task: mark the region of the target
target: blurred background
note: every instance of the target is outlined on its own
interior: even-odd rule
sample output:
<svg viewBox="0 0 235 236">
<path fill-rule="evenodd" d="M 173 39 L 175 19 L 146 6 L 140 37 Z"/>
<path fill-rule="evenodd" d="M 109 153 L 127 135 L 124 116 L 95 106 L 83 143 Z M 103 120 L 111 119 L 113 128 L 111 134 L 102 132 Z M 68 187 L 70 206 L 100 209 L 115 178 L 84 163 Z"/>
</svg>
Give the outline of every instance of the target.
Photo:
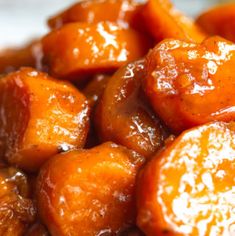
<svg viewBox="0 0 235 236">
<path fill-rule="evenodd" d="M 36 37 L 44 34 L 47 32 L 46 19 L 50 16 L 67 7 L 72 3 L 77 2 L 74 0 L 0 0 L 0 49 L 7 46 L 20 45 L 29 40 Z M 173 0 L 177 7 L 182 10 L 188 15 L 193 17 L 197 15 L 201 11 L 205 10 L 211 6 L 223 2 L 228 2 L 228 0 Z"/>
</svg>

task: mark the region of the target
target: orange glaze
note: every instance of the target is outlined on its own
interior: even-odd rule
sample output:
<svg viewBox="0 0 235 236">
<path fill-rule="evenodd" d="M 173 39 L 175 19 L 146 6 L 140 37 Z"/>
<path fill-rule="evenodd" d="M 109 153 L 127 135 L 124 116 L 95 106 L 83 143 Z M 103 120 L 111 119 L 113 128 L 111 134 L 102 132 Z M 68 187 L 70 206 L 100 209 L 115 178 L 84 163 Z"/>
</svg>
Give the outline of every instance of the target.
<svg viewBox="0 0 235 236">
<path fill-rule="evenodd" d="M 230 125 L 222 122 L 218 122 L 208 124 L 186 131 L 177 138 L 173 143 L 160 153 L 156 154 L 140 173 L 138 177 L 137 203 L 138 213 L 137 225 L 144 231 L 147 236 L 156 236 L 166 235 L 174 236 L 217 235 L 234 235 L 235 229 L 235 214 L 234 210 L 235 206 L 234 197 L 235 181 L 234 177 L 235 167 L 235 134 L 234 125 Z"/>
<path fill-rule="evenodd" d="M 203 13 L 198 17 L 196 21 L 201 27 L 204 31 L 211 35 L 219 35 L 225 38 L 234 42 L 235 42 L 235 4 L 233 3 L 228 3 L 230 4 L 219 5 Z"/>
<path fill-rule="evenodd" d="M 211 37 L 200 44 L 188 43 L 184 41 L 174 40 L 169 39 L 164 41 L 159 44 L 150 52 L 146 58 L 146 77 L 144 80 L 145 91 L 155 111 L 172 130 L 177 133 L 191 127 L 209 122 L 214 120 L 229 121 L 234 120 L 235 116 L 235 81 L 234 79 L 235 69 L 234 65 L 235 61 L 235 45 L 219 37 Z"/>
<path fill-rule="evenodd" d="M 105 89 L 110 78 L 110 76 L 103 74 L 96 74 L 92 79 L 82 91 L 88 100 L 91 108 L 95 107 L 97 103 L 102 95 L 104 90 Z"/>
<path fill-rule="evenodd" d="M 71 23 L 64 26 L 57 30 L 53 31 L 43 38 L 42 43 L 45 56 L 45 61 L 48 63 L 51 73 L 57 77 L 66 79 L 83 80 L 81 75 L 101 72 L 112 71 L 122 66 L 129 61 L 142 57 L 148 50 L 150 46 L 148 39 L 143 35 L 132 29 L 125 29 L 114 23 L 106 22 L 101 22 L 97 24 L 79 23 Z"/>
<path fill-rule="evenodd" d="M 87 0 L 76 3 L 61 13 L 57 15 L 52 17 L 48 20 L 48 24 L 52 29 L 59 28 L 63 25 L 68 23 L 77 22 L 98 23 L 102 21 L 106 21 L 115 22 L 124 27 L 128 27 L 129 25 L 138 27 L 137 23 L 141 23 L 139 19 L 139 14 L 140 9 L 144 6 L 136 0 Z"/>
<path fill-rule="evenodd" d="M 196 22 L 177 10 L 169 0 L 80 0 L 69 8 L 48 20 L 50 32 L 42 38 L 20 48 L 12 48 L 0 51 L 0 236 L 197 236 L 226 236 L 235 235 L 235 92 L 235 45 L 219 37 L 206 38 L 210 35 L 218 34 L 235 42 L 235 3 L 217 7 L 201 15 Z M 158 45 L 145 56 L 152 46 L 153 38 Z M 48 71 L 54 78 L 38 71 Z M 27 176 L 18 168 L 28 171 Z M 20 68 L 28 65 L 35 68 Z"/>
<path fill-rule="evenodd" d="M 35 219 L 36 210 L 32 200 L 28 198 L 29 196 L 29 188 L 26 176 L 22 172 L 17 169 L 13 168 L 1 168 L 0 171 L 0 235 L 9 236 L 23 236 L 29 224 L 31 224 Z"/>
<path fill-rule="evenodd" d="M 149 107 L 141 88 L 141 81 L 144 72 L 143 59 L 132 63 L 130 63 L 118 70 L 111 78 L 108 83 L 96 110 L 96 113 L 94 118 L 95 126 L 98 132 L 99 138 L 103 141 L 112 141 L 125 146 L 137 152 L 146 157 L 151 156 L 163 143 L 164 138 L 166 137 L 166 133 L 158 118 L 152 111 Z"/>
<path fill-rule="evenodd" d="M 77 236 L 79 231 L 79 236 L 96 235 L 115 235 L 127 227 L 134 225 L 136 216 L 134 196 L 135 184 L 135 179 L 137 171 L 143 163 L 144 159 L 134 152 L 112 143 L 106 143 L 89 150 L 84 150 L 72 151 L 58 155 L 49 160 L 42 168 L 38 177 L 37 190 L 37 200 L 40 217 L 47 226 L 52 236 Z"/>
<path fill-rule="evenodd" d="M 85 143 L 88 130 L 89 120 L 89 111 L 88 104 L 85 98 L 77 89 L 67 82 L 57 81 L 51 78 L 46 74 L 42 73 L 30 68 L 24 68 L 16 72 L 10 74 L 0 80 L 0 138 L 1 142 L 0 151 L 8 162 L 29 171 L 36 171 L 49 157 L 69 148 L 74 147 L 83 147 Z"/>
<path fill-rule="evenodd" d="M 164 39 L 169 38 L 173 38 L 191 41 L 194 42 L 200 42 L 205 39 L 206 35 L 200 27 L 191 19 L 187 17 L 182 13 L 176 9 L 173 5 L 170 0 L 148 0 L 146 6 L 143 8 L 142 13 L 144 18 L 145 24 L 151 34 L 155 39 L 157 43 Z"/>
</svg>

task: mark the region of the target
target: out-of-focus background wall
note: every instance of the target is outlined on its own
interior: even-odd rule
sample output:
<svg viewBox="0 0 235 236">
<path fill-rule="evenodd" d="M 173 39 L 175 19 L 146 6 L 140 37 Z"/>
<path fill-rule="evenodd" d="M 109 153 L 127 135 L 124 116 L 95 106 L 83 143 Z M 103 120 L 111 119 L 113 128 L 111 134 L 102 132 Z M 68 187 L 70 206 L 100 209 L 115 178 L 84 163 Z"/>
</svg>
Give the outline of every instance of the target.
<svg viewBox="0 0 235 236">
<path fill-rule="evenodd" d="M 19 45 L 32 38 L 43 34 L 47 31 L 46 22 L 47 17 L 67 7 L 72 3 L 76 2 L 76 0 L 0 0 L 0 48 L 7 46 L 15 45 Z M 187 15 L 196 16 L 200 12 L 215 4 L 227 0 L 173 0 L 179 9 L 185 11 Z"/>
</svg>

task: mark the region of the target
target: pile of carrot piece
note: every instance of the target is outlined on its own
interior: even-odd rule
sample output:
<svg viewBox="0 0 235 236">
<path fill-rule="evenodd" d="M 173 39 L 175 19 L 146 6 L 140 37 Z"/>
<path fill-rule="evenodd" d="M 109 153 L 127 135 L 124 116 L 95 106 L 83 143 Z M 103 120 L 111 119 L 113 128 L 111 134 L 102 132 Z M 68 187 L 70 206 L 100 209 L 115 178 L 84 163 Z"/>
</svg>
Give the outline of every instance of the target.
<svg viewBox="0 0 235 236">
<path fill-rule="evenodd" d="M 88 0 L 80 1 L 61 13 L 48 19 L 49 33 L 22 48 L 0 51 L 0 235 L 13 236 L 98 236 L 115 235 L 119 236 L 202 235 L 233 235 L 235 231 L 235 87 L 235 4 L 218 6 L 202 14 L 194 21 L 183 14 L 168 0 Z"/>
</svg>

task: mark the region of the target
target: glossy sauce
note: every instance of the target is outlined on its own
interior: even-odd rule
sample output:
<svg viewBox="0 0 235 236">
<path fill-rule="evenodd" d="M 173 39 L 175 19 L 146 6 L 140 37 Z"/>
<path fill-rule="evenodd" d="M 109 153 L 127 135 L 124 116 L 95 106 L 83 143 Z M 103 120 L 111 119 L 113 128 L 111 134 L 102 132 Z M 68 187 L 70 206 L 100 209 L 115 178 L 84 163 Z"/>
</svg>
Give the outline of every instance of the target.
<svg viewBox="0 0 235 236">
<path fill-rule="evenodd" d="M 125 146 L 147 157 L 151 156 L 156 150 L 160 148 L 166 135 L 166 132 L 163 127 L 157 116 L 155 116 L 149 107 L 145 97 L 141 88 L 141 80 L 144 74 L 144 70 L 143 61 L 139 61 L 130 63 L 115 73 L 107 85 L 101 100 L 97 108 L 95 118 L 94 117 L 95 125 L 99 136 L 102 141 L 106 141 L 110 140 Z"/>
<path fill-rule="evenodd" d="M 95 110 L 97 105 L 101 98 L 109 80 L 110 80 L 111 76 L 112 75 L 98 74 L 97 73 L 82 91 L 88 100 L 91 111 L 90 119 L 91 119 L 90 127 L 85 148 L 90 148 L 96 146 L 100 144 L 100 141 L 97 134 L 93 120 L 96 119 L 95 114 Z"/>
<path fill-rule="evenodd" d="M 234 41 L 234 4 L 218 8 L 202 15 L 196 22 L 177 10 L 169 0 L 86 0 L 77 2 L 69 8 L 49 19 L 48 24 L 51 31 L 43 37 L 19 49 L 6 49 L 0 53 L 0 236 L 164 236 L 228 236 L 235 235 L 235 123 L 209 122 L 214 121 L 233 121 L 235 117 L 235 44 L 218 37 L 206 38 L 211 34 L 219 34 Z M 152 51 L 153 41 L 158 44 Z M 23 66 L 31 66 L 35 68 L 19 68 Z M 25 170 L 27 175 L 15 167 Z M 49 75 L 38 71 L 48 71 Z"/>
<path fill-rule="evenodd" d="M 26 233 L 25 236 L 50 236 L 49 232 L 48 231 L 45 227 L 45 226 L 40 223 L 41 222 L 36 222 L 36 223 L 32 225 Z"/>
<path fill-rule="evenodd" d="M 102 74 L 97 74 L 97 75 L 92 78 L 92 79 L 82 91 L 87 98 L 89 102 L 90 107 L 92 108 L 96 106 L 102 95 L 109 81 L 111 76 Z"/>
<path fill-rule="evenodd" d="M 0 171 L 0 235 L 9 236 L 19 236 L 23 235 L 27 228 L 29 224 L 33 223 L 35 219 L 36 214 L 36 210 L 32 200 L 28 198 L 29 196 L 29 187 L 27 181 L 27 177 L 20 171 L 16 169 L 12 168 L 1 168 Z"/>
</svg>

